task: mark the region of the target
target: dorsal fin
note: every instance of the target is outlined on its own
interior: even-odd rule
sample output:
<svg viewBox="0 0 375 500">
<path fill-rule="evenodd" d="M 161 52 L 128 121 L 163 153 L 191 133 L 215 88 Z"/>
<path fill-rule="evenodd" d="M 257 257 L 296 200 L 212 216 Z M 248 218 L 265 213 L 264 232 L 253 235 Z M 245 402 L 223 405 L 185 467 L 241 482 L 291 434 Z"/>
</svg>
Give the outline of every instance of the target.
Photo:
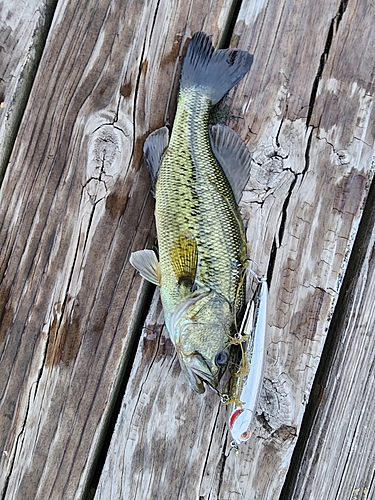
<svg viewBox="0 0 375 500">
<path fill-rule="evenodd" d="M 212 152 L 221 166 L 230 184 L 237 203 L 239 203 L 244 189 L 250 177 L 251 161 L 251 156 L 249 151 L 236 132 L 230 128 L 222 124 L 217 124 L 211 127 L 209 134 Z"/>
<path fill-rule="evenodd" d="M 146 166 L 149 172 L 151 183 L 151 190 L 153 195 L 155 196 L 155 187 L 158 176 L 159 169 L 162 161 L 163 156 L 167 148 L 169 141 L 169 133 L 168 128 L 164 126 L 164 127 L 157 129 L 150 134 L 145 141 L 143 150 L 144 154 L 144 158 Z"/>
</svg>

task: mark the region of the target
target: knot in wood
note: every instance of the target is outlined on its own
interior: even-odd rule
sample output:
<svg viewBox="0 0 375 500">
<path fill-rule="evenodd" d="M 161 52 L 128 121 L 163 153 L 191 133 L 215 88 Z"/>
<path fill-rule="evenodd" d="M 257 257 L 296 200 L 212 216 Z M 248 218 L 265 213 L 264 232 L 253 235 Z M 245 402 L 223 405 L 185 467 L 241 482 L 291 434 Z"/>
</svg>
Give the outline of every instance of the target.
<svg viewBox="0 0 375 500">
<path fill-rule="evenodd" d="M 120 155 L 120 141 L 119 132 L 111 125 L 105 125 L 101 127 L 94 133 L 93 138 L 90 144 L 90 155 L 93 165 L 93 177 L 100 178 L 101 175 L 112 176 L 119 172 L 120 163 L 119 159 Z"/>
</svg>

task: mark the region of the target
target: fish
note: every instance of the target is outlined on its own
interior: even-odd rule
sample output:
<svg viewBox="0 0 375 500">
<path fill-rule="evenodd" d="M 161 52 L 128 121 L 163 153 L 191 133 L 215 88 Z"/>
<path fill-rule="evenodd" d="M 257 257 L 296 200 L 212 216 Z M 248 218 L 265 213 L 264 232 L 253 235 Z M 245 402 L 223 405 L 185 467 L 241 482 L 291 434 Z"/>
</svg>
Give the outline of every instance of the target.
<svg viewBox="0 0 375 500">
<path fill-rule="evenodd" d="M 212 109 L 245 75 L 252 65 L 253 55 L 238 49 L 214 49 L 209 37 L 204 32 L 197 32 L 190 40 L 181 70 L 176 114 L 170 136 L 166 126 L 152 132 L 144 143 L 144 160 L 150 175 L 152 192 L 155 197 L 155 213 L 158 249 L 157 254 L 149 248 L 131 253 L 130 262 L 144 278 L 159 287 L 166 327 L 179 359 L 182 370 L 191 388 L 198 393 L 205 392 L 205 383 L 215 391 L 230 360 L 230 339 L 236 332 L 238 319 L 243 309 L 245 297 L 245 273 L 247 262 L 247 245 L 244 226 L 237 206 L 250 175 L 251 159 L 250 152 L 237 134 L 226 125 L 219 123 L 211 126 Z"/>
<path fill-rule="evenodd" d="M 258 403 L 261 388 L 263 380 L 265 360 L 268 292 L 268 286 L 265 276 L 258 278 L 258 285 L 253 298 L 248 304 L 247 310 L 244 316 L 240 332 L 240 338 L 244 338 L 244 345 L 243 347 L 244 355 L 241 360 L 241 364 L 234 378 L 234 388 L 232 392 L 233 407 L 229 419 L 228 425 L 233 438 L 232 446 L 237 448 L 240 443 L 250 440 L 251 434 L 251 429 Z"/>
</svg>

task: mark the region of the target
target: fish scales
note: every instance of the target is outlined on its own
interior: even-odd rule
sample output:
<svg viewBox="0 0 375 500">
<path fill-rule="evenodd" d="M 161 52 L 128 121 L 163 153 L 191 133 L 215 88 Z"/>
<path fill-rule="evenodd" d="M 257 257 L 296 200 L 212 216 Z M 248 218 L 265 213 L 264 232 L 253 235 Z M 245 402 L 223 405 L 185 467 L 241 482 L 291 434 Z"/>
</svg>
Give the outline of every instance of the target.
<svg viewBox="0 0 375 500">
<path fill-rule="evenodd" d="M 146 165 L 150 173 L 152 189 L 156 199 L 155 210 L 159 261 L 154 252 L 148 249 L 132 253 L 130 261 L 147 280 L 159 285 L 167 329 L 178 354 L 182 369 L 191 387 L 198 392 L 204 392 L 204 382 L 216 389 L 228 361 L 228 345 L 230 338 L 236 331 L 237 317 L 244 301 L 244 277 L 247 245 L 243 225 L 238 208 L 238 202 L 250 171 L 250 154 L 235 132 L 223 125 L 209 126 L 210 110 L 246 74 L 252 63 L 252 55 L 236 49 L 214 50 L 208 37 L 203 33 L 196 33 L 189 44 L 181 72 L 178 105 L 170 139 L 166 126 L 151 133 L 145 142 L 144 151 Z"/>
<path fill-rule="evenodd" d="M 239 283 L 237 268 L 245 263 L 246 255 L 246 242 L 243 227 L 231 188 L 220 166 L 212 154 L 208 132 L 209 113 L 212 105 L 201 89 L 189 89 L 185 92 L 181 92 L 169 148 L 166 153 L 160 168 L 156 191 L 156 212 L 159 241 L 159 255 L 163 279 L 169 280 L 170 307 L 180 300 L 180 289 L 174 275 L 171 260 L 171 252 L 176 249 L 180 235 L 196 238 L 199 259 L 196 274 L 196 280 L 221 294 L 233 306 Z"/>
</svg>

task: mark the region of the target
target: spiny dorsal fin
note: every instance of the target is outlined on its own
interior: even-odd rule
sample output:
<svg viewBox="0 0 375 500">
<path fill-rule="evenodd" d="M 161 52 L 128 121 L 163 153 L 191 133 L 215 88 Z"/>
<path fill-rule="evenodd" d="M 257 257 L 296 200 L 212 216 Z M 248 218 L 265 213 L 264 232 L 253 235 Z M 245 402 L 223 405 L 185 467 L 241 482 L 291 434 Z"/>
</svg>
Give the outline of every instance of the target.
<svg viewBox="0 0 375 500">
<path fill-rule="evenodd" d="M 177 282 L 181 285 L 184 285 L 190 288 L 194 285 L 197 267 L 198 256 L 196 240 L 192 236 L 180 235 L 172 247 L 170 253 L 171 262 L 174 270 Z"/>
<path fill-rule="evenodd" d="M 153 250 L 145 249 L 139 251 L 133 252 L 130 257 L 130 262 L 133 267 L 138 270 L 142 277 L 154 284 L 160 286 L 161 282 L 161 276 L 160 265 L 157 259 L 155 252 Z"/>
<path fill-rule="evenodd" d="M 239 203 L 244 189 L 250 177 L 251 161 L 251 156 L 249 151 L 236 132 L 230 128 L 222 124 L 216 124 L 210 130 L 210 140 L 212 152 L 221 166 L 230 184 L 237 203 Z"/>
<path fill-rule="evenodd" d="M 144 158 L 146 166 L 149 172 L 151 183 L 151 190 L 153 195 L 155 196 L 155 187 L 158 176 L 159 169 L 162 161 L 163 156 L 167 148 L 169 141 L 169 132 L 166 126 L 158 129 L 151 133 L 147 138 L 144 144 L 143 153 L 144 151 Z"/>
</svg>

